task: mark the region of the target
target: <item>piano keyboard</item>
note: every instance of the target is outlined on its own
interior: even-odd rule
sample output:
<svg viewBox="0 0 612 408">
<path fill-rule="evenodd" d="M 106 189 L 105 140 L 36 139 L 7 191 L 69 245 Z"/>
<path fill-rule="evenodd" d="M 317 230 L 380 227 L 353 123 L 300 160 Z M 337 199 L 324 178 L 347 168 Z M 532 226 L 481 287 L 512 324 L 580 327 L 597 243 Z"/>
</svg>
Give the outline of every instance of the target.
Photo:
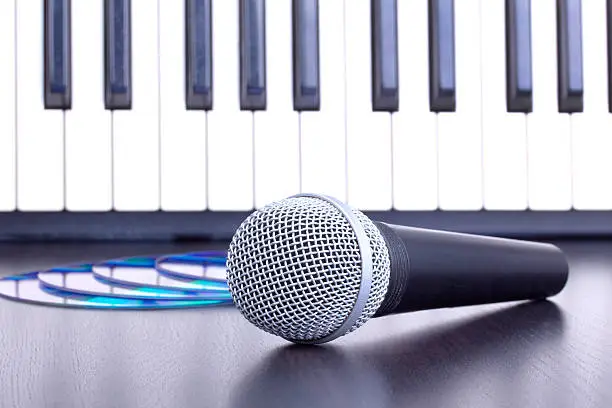
<svg viewBox="0 0 612 408">
<path fill-rule="evenodd" d="M 612 2 L 605 0 L 275 0 L 4 0 L 0 2 L 0 210 L 0 237 L 24 234 L 87 234 L 86 228 L 128 233 L 220 234 L 227 237 L 245 214 L 270 202 L 302 191 L 330 194 L 382 219 L 432 227 L 503 233 L 583 231 L 612 232 L 606 211 L 612 210 L 612 190 L 608 182 L 612 169 Z"/>
</svg>

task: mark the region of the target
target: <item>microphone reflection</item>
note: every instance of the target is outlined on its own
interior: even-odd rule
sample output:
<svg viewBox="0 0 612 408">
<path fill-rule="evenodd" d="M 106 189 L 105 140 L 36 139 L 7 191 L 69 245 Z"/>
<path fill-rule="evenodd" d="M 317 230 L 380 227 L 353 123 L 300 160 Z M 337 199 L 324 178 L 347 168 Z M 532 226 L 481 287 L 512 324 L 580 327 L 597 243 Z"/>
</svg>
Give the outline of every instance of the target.
<svg viewBox="0 0 612 408">
<path fill-rule="evenodd" d="M 459 400 L 465 405 L 472 405 L 475 399 L 487 399 L 487 403 L 507 404 L 510 398 L 520 406 L 529 393 L 524 391 L 526 374 L 547 355 L 563 335 L 563 319 L 559 308 L 548 300 L 518 305 L 436 330 L 377 343 L 343 349 L 335 346 L 314 347 L 290 345 L 272 352 L 253 371 L 246 375 L 234 390 L 233 408 L 338 407 L 391 407 L 408 405 L 421 407 L 428 406 L 455 406 Z M 495 391 L 494 395 L 482 391 L 492 387 Z"/>
</svg>

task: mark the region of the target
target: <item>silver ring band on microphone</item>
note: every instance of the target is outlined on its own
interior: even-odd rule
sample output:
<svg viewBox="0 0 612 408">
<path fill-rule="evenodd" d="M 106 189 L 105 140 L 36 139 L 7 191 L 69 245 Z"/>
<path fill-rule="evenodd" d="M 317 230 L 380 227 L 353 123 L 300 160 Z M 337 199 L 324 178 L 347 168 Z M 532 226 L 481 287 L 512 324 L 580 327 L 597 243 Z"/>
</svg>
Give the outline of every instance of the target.
<svg viewBox="0 0 612 408">
<path fill-rule="evenodd" d="M 302 340 L 297 342 L 304 344 L 322 344 L 333 340 L 346 334 L 357 322 L 362 313 L 369 298 L 373 277 L 373 268 L 372 251 L 370 246 L 369 239 L 364 228 L 349 206 L 339 200 L 329 196 L 307 193 L 303 193 L 292 196 L 292 198 L 305 197 L 320 199 L 331 204 L 342 213 L 352 228 L 356 236 L 361 256 L 361 278 L 359 290 L 355 301 L 355 305 L 349 315 L 340 327 L 326 337 L 309 341 Z"/>
</svg>

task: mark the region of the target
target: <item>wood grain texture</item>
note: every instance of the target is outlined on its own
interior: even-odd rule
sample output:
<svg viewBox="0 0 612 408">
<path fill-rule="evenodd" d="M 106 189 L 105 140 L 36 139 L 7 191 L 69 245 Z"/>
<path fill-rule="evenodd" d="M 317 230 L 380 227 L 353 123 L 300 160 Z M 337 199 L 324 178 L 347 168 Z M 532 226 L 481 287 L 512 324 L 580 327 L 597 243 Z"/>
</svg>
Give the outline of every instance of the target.
<svg viewBox="0 0 612 408">
<path fill-rule="evenodd" d="M 322 347 L 298 347 L 265 333 L 248 324 L 233 307 L 159 311 L 98 311 L 65 309 L 27 305 L 0 299 L 0 408 L 81 407 L 227 407 L 232 408 L 325 407 L 610 407 L 612 402 L 612 242 L 560 242 L 570 261 L 570 279 L 564 292 L 546 302 L 505 304 L 427 311 L 374 319 L 351 335 Z M 48 266 L 120 256 L 206 249 L 206 245 L 22 245 L 0 245 L 0 274 L 17 273 Z"/>
</svg>

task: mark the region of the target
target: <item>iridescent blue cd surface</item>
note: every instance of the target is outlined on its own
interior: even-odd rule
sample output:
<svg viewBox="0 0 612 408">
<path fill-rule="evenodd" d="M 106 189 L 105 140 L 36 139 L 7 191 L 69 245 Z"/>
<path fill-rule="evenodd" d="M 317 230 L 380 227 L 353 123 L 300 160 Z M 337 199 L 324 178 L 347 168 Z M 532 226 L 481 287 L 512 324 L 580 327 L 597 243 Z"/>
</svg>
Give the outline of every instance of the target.
<svg viewBox="0 0 612 408">
<path fill-rule="evenodd" d="M 226 305 L 232 304 L 230 300 L 204 300 L 200 299 L 182 300 L 138 299 L 133 299 L 122 297 L 117 297 L 112 294 L 88 295 L 73 293 L 59 289 L 49 288 L 41 284 L 38 279 L 39 272 L 31 272 L 24 274 L 11 276 L 0 279 L 0 296 L 11 300 L 42 305 L 78 308 L 127 310 L 134 309 L 140 310 L 159 309 L 197 308 Z M 79 267 L 69 267 L 77 269 Z"/>
<path fill-rule="evenodd" d="M 92 272 L 93 264 L 85 264 L 81 265 L 55 268 L 39 273 L 38 279 L 44 290 L 53 289 L 76 294 L 96 296 L 111 296 L 121 298 L 142 299 L 179 300 L 191 300 L 195 299 L 206 300 L 232 300 L 229 291 L 212 291 L 193 293 L 177 290 L 166 290 L 159 288 L 145 286 L 139 287 L 126 287 L 122 285 L 114 285 L 103 282 L 95 278 Z M 135 275 L 142 274 L 147 268 L 130 268 L 130 272 Z"/>
<path fill-rule="evenodd" d="M 158 257 L 156 261 L 156 269 L 161 274 L 172 278 L 189 282 L 200 280 L 226 282 L 226 270 L 225 266 L 226 258 L 225 253 L 219 252 L 194 252 L 196 253 L 176 254 Z"/>
<path fill-rule="evenodd" d="M 92 265 L 93 274 L 100 282 L 111 285 L 135 288 L 141 288 L 145 287 L 179 292 L 183 294 L 204 294 L 214 291 L 229 293 L 228 285 L 225 281 L 206 279 L 201 277 L 182 279 L 158 271 L 155 267 L 156 263 L 156 258 L 137 257 L 139 258 L 127 258 L 111 260 Z M 215 276 L 225 275 L 225 262 L 211 263 L 208 267 L 215 270 Z M 139 269 L 138 273 L 134 273 L 134 269 Z"/>
</svg>

